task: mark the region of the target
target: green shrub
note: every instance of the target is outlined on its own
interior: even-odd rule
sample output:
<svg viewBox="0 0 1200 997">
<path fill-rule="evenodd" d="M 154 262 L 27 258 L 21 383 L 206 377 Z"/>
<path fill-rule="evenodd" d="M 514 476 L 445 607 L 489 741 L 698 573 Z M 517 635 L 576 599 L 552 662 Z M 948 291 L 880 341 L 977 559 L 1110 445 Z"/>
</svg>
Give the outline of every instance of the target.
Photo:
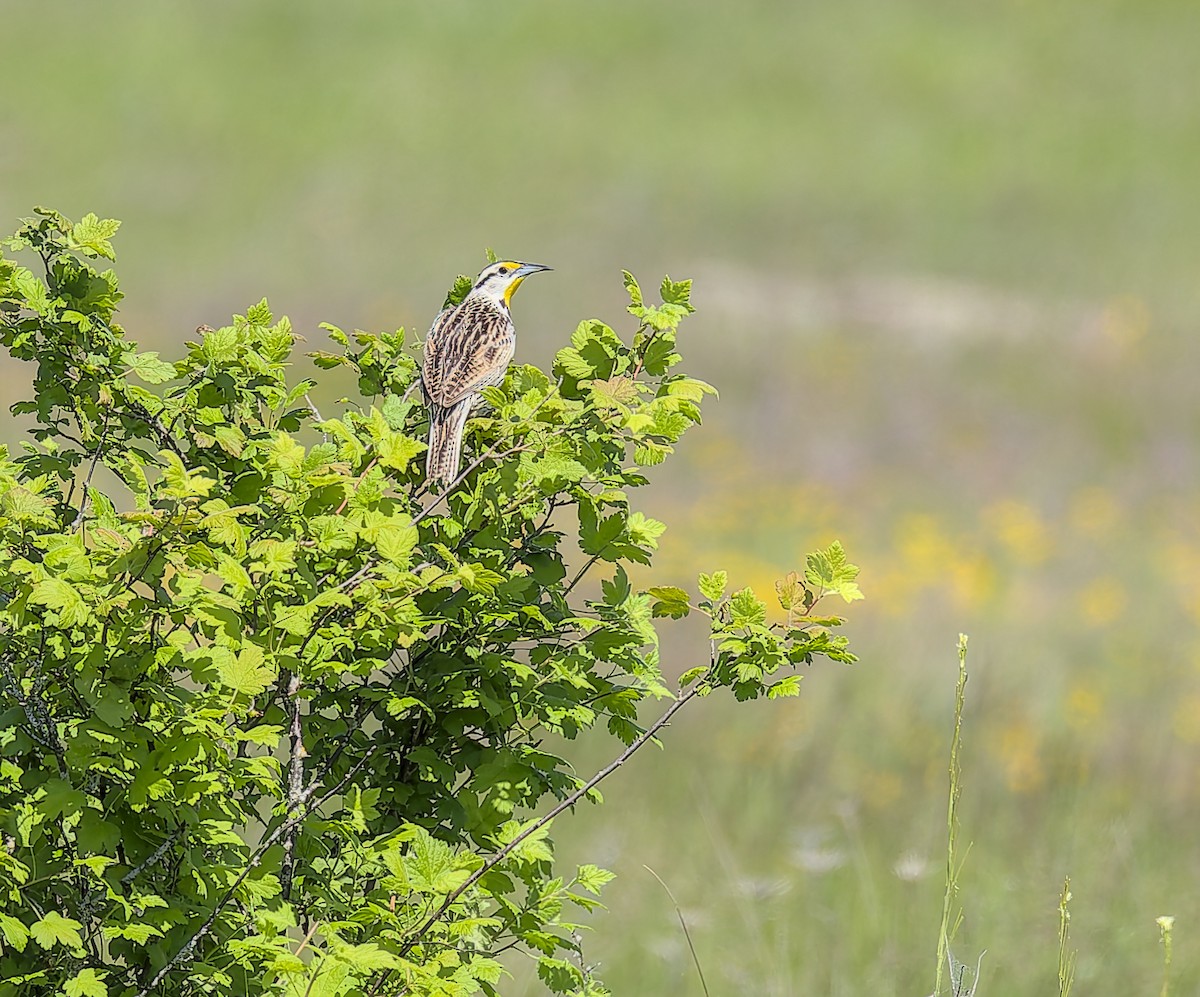
<svg viewBox="0 0 1200 997">
<path fill-rule="evenodd" d="M 698 598 L 672 587 L 635 590 L 625 565 L 649 563 L 664 525 L 630 509 L 628 493 L 695 422 L 710 386 L 677 372 L 676 328 L 689 311 L 690 282 L 662 282 L 662 304 L 648 305 L 632 275 L 625 278 L 637 327 L 628 343 L 601 321 L 582 322 L 548 374 L 516 365 L 501 388 L 486 391 L 491 413 L 468 424 L 471 471 L 458 487 L 435 497 L 423 487 L 423 408 L 406 399 L 418 369 L 402 331 L 377 335 L 325 327 L 340 352 L 312 354 L 317 369 L 353 373 L 359 393 L 325 419 L 308 399 L 314 380 L 289 380 L 294 332 L 261 301 L 222 329 L 205 329 L 177 362 L 138 350 L 115 321 L 118 280 L 91 263 L 110 258 L 117 223 L 88 216 L 77 224 L 41 209 L 3 246 L 40 264 L 39 273 L 0 257 L 0 338 L 13 356 L 36 364 L 32 399 L 13 410 L 32 417 L 34 438 L 17 457 L 0 449 L 0 887 L 0 995 L 442 995 L 496 993 L 502 951 L 518 945 L 538 956 L 542 979 L 553 992 L 604 993 L 583 967 L 569 910 L 590 910 L 610 874 L 589 864 L 564 875 L 554 872 L 548 818 L 584 799 L 600 802 L 596 785 L 688 700 L 727 687 L 740 699 L 796 694 L 799 677 L 788 667 L 818 656 L 853 661 L 833 617 L 811 614 L 822 595 L 856 598 L 855 571 L 836 544 L 778 587 L 787 620 L 768 624 L 764 604 L 748 589 L 727 595 L 724 573 L 700 577 Z M 655 617 L 709 616 L 713 657 L 685 674 L 673 698 L 659 668 Z M 590 780 L 579 777 L 551 745 L 599 726 L 624 743 L 622 754 Z M 644 728 L 637 709 L 646 698 L 671 700 L 658 721 Z M 599 590 L 578 584 L 603 567 Z"/>
</svg>

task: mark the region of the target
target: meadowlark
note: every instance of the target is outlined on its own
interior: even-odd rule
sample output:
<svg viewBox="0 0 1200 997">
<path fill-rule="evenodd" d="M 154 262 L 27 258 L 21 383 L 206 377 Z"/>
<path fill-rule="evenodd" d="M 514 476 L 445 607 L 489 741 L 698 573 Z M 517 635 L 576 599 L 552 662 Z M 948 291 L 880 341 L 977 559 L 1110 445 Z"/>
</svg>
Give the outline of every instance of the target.
<svg viewBox="0 0 1200 997">
<path fill-rule="evenodd" d="M 529 274 L 552 269 L 541 265 L 501 260 L 483 268 L 464 300 L 457 306 L 443 310 L 434 320 L 425 343 L 421 380 L 430 422 L 426 469 L 428 481 L 446 486 L 458 476 L 464 427 L 471 410 L 478 405 L 482 388 L 502 383 L 515 351 L 516 335 L 510 312 L 511 297 Z"/>
</svg>

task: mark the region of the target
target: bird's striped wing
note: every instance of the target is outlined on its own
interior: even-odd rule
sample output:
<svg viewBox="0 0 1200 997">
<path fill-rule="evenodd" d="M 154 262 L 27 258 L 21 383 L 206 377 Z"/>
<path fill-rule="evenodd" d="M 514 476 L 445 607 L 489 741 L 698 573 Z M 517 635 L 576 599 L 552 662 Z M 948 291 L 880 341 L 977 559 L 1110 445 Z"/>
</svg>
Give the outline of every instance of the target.
<svg viewBox="0 0 1200 997">
<path fill-rule="evenodd" d="M 484 303 L 468 299 L 459 306 L 442 312 L 434 321 L 424 347 L 422 378 L 427 399 L 443 407 L 450 407 L 485 386 L 500 383 L 515 351 L 515 338 L 511 322 L 501 313 Z"/>
</svg>

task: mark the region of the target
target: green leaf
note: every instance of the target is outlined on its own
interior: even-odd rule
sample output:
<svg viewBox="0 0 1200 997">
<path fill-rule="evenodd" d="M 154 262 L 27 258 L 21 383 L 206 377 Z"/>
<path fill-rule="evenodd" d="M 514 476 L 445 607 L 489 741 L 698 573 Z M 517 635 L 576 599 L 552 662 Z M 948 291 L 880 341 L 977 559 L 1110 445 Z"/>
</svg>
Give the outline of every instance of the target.
<svg viewBox="0 0 1200 997">
<path fill-rule="evenodd" d="M 615 878 L 614 873 L 591 864 L 586 864 L 578 867 L 576 878 L 577 884 L 594 895 L 598 895 L 606 884 Z"/>
<path fill-rule="evenodd" d="M 738 627 L 749 627 L 760 626 L 765 623 L 765 605 L 758 599 L 750 588 L 744 588 L 733 595 L 730 601 L 730 608 L 733 624 Z"/>
<path fill-rule="evenodd" d="M 855 581 L 859 572 L 859 567 L 849 563 L 844 550 L 840 542 L 834 541 L 826 550 L 810 553 L 807 558 L 806 580 L 817 590 L 836 592 L 848 603 L 864 598 Z"/>
<path fill-rule="evenodd" d="M 448 292 L 443 303 L 443 309 L 451 308 L 461 303 L 469 293 L 473 285 L 472 279 L 465 275 L 458 275 Z"/>
<path fill-rule="evenodd" d="M 276 435 L 272 442 L 269 452 L 270 465 L 283 473 L 286 477 L 299 480 L 303 475 L 304 465 L 306 452 L 304 446 L 284 432 Z"/>
<path fill-rule="evenodd" d="M 713 603 L 718 602 L 723 596 L 727 587 L 728 577 L 726 571 L 717 571 L 710 574 L 703 573 L 699 574 L 698 586 L 702 595 Z"/>
<path fill-rule="evenodd" d="M 377 450 L 380 463 L 384 466 L 402 472 L 406 469 L 412 459 L 427 449 L 427 445 L 423 442 L 396 432 L 391 432 L 378 441 Z"/>
<path fill-rule="evenodd" d="M 108 997 L 108 986 L 102 982 L 102 978 L 108 975 L 107 971 L 86 968 L 81 970 L 70 980 L 65 983 L 63 990 L 66 997 Z"/>
<path fill-rule="evenodd" d="M 630 297 L 631 305 L 631 309 L 639 307 L 643 305 L 643 297 L 641 289 L 635 277 L 628 271 L 622 271 L 624 285 Z"/>
<path fill-rule="evenodd" d="M 554 367 L 556 372 L 580 380 L 595 377 L 597 372 L 591 363 L 584 359 L 580 351 L 572 347 L 560 349 L 556 355 Z"/>
<path fill-rule="evenodd" d="M 381 411 L 389 427 L 394 430 L 400 431 L 404 429 L 407 415 L 412 407 L 412 403 L 404 400 L 401 395 L 389 395 L 384 401 L 381 407 Z"/>
<path fill-rule="evenodd" d="M 244 432 L 238 426 L 230 425 L 217 426 L 213 431 L 213 436 L 218 446 L 227 453 L 234 457 L 239 457 L 243 455 L 246 439 Z"/>
<path fill-rule="evenodd" d="M 25 267 L 16 267 L 13 271 L 11 283 L 28 308 L 40 315 L 46 314 L 51 306 L 48 289 L 45 283 Z"/>
<path fill-rule="evenodd" d="M 86 602 L 73 587 L 62 579 L 51 577 L 36 583 L 30 595 L 30 602 L 45 606 L 56 613 L 59 625 L 69 628 L 80 625 L 89 618 L 90 612 Z"/>
<path fill-rule="evenodd" d="M 628 377 L 617 376 L 604 380 L 595 380 L 589 383 L 588 389 L 598 409 L 621 409 L 637 400 L 640 394 L 639 383 Z"/>
<path fill-rule="evenodd" d="M 789 675 L 768 686 L 767 697 L 771 700 L 784 697 L 794 697 L 799 696 L 802 676 L 798 675 Z"/>
<path fill-rule="evenodd" d="M 647 593 L 654 600 L 651 607 L 653 616 L 658 617 L 667 616 L 678 619 L 688 616 L 690 609 L 690 598 L 687 592 L 679 587 L 671 586 L 661 586 L 648 589 Z"/>
<path fill-rule="evenodd" d="M 582 971 L 572 963 L 565 960 L 542 955 L 538 961 L 538 976 L 553 993 L 565 994 L 576 989 L 585 981 Z"/>
<path fill-rule="evenodd" d="M 176 377 L 176 370 L 175 365 L 159 360 L 159 355 L 155 350 L 135 355 L 129 358 L 129 369 L 142 380 L 151 384 L 158 384 L 168 382 Z"/>
<path fill-rule="evenodd" d="M 337 951 L 337 958 L 343 961 L 362 974 L 372 973 L 381 970 L 400 967 L 402 963 L 398 957 L 388 952 L 375 943 L 368 942 L 363 944 L 341 947 Z"/>
<path fill-rule="evenodd" d="M 30 937 L 43 949 L 49 949 L 61 944 L 74 951 L 82 950 L 83 945 L 79 930 L 82 926 L 81 922 L 68 918 L 52 910 L 29 928 Z"/>
<path fill-rule="evenodd" d="M 102 930 L 107 938 L 123 938 L 134 942 L 139 945 L 144 945 L 153 937 L 160 937 L 164 934 L 159 928 L 148 924 L 127 924 L 115 927 L 107 926 Z"/>
<path fill-rule="evenodd" d="M 390 563 L 406 568 L 411 561 L 411 555 L 419 539 L 418 529 L 405 516 L 406 521 L 387 523 L 377 528 L 375 538 L 375 545 L 381 556 Z"/>
<path fill-rule="evenodd" d="M 625 518 L 617 513 L 597 521 L 594 511 L 590 506 L 581 506 L 579 511 L 580 517 L 580 547 L 585 554 L 603 556 L 612 543 L 624 532 Z"/>
<path fill-rule="evenodd" d="M 30 934 L 29 929 L 18 918 L 0 912 L 0 932 L 3 936 L 5 943 L 20 952 L 25 950 Z"/>
<path fill-rule="evenodd" d="M 673 281 L 665 275 L 660 288 L 660 297 L 664 303 L 679 306 L 685 308 L 687 312 L 693 312 L 694 308 L 690 304 L 690 295 L 693 283 L 691 279 L 687 279 L 680 281 Z"/>
<path fill-rule="evenodd" d="M 232 327 L 224 327 L 219 329 L 204 331 L 201 347 L 201 354 L 208 361 L 215 364 L 231 361 L 236 358 L 238 343 L 238 332 Z"/>
<path fill-rule="evenodd" d="M 71 242 L 86 255 L 103 257 L 115 261 L 115 255 L 110 240 L 120 228 L 120 221 L 113 219 L 100 219 L 93 213 L 87 213 L 73 228 L 71 234 Z"/>
<path fill-rule="evenodd" d="M 246 644 L 236 656 L 230 654 L 222 656 L 217 662 L 217 671 L 221 684 L 237 692 L 253 697 L 266 690 L 277 678 L 277 671 L 265 662 L 265 655 L 261 648 L 253 644 Z"/>
<path fill-rule="evenodd" d="M 277 725 L 262 724 L 239 733 L 239 739 L 258 745 L 273 749 L 277 747 L 282 737 L 283 728 Z"/>
<path fill-rule="evenodd" d="M 274 319 L 266 298 L 264 297 L 257 303 L 249 307 L 246 312 L 245 318 L 249 324 L 266 327 L 271 325 Z"/>
</svg>

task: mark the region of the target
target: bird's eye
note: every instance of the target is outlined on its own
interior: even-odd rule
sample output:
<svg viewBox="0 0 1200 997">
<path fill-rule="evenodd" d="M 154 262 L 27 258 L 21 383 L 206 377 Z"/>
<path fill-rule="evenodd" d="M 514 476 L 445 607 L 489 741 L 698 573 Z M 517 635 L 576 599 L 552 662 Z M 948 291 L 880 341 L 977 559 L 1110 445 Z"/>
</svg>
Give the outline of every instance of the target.
<svg viewBox="0 0 1200 997">
<path fill-rule="evenodd" d="M 511 270 L 507 267 L 500 267 L 499 274 L 503 275 L 507 275 Z"/>
</svg>

